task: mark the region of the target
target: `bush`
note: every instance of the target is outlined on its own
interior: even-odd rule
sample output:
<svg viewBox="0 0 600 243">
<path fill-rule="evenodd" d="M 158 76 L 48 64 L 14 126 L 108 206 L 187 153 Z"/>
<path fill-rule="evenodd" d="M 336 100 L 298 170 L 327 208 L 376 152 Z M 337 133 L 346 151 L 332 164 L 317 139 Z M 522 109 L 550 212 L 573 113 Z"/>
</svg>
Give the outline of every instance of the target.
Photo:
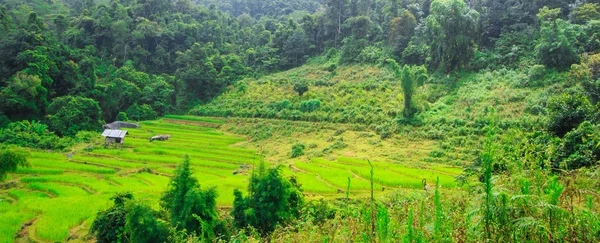
<svg viewBox="0 0 600 243">
<path fill-rule="evenodd" d="M 302 81 L 303 82 L 298 82 L 294 85 L 293 90 L 298 93 L 299 96 L 301 96 L 309 90 L 308 84 L 306 82 Z"/>
<path fill-rule="evenodd" d="M 116 121 L 128 121 L 129 119 L 126 112 L 119 112 L 116 118 Z"/>
<path fill-rule="evenodd" d="M 153 207 L 141 202 L 132 202 L 125 205 L 126 217 L 125 232 L 129 233 L 131 242 L 166 242 L 168 233 L 168 227 L 163 221 L 158 219 L 158 213 L 151 208 Z"/>
<path fill-rule="evenodd" d="M 125 231 L 127 211 L 125 209 L 125 203 L 128 201 L 133 199 L 133 195 L 128 192 L 124 193 L 119 193 L 111 198 L 114 202 L 113 206 L 107 210 L 98 212 L 96 217 L 90 229 L 90 233 L 94 236 L 97 242 L 102 243 L 122 242 L 124 243 L 129 242 L 130 237 L 128 232 Z"/>
<path fill-rule="evenodd" d="M 151 120 L 156 119 L 157 115 L 157 113 L 153 110 L 151 106 L 146 104 L 139 106 L 135 104 L 131 106 L 126 110 L 126 113 L 132 121 L 133 120 L 138 121 L 147 120 Z"/>
<path fill-rule="evenodd" d="M 306 101 L 302 101 L 300 105 L 299 110 L 302 112 L 311 112 L 315 111 L 321 107 L 321 101 L 317 99 L 313 99 Z"/>
<path fill-rule="evenodd" d="M 577 129 L 567 133 L 558 148 L 553 159 L 553 168 L 565 168 L 570 170 L 597 165 L 600 158 L 600 147 L 597 145 L 600 144 L 600 128 L 598 125 L 594 125 L 587 121 L 581 123 Z"/>
<path fill-rule="evenodd" d="M 49 128 L 57 133 L 57 134 L 65 136 L 73 136 L 77 134 L 77 132 L 84 130 L 92 131 L 99 130 L 104 122 L 101 120 L 102 114 L 101 109 L 96 101 L 88 98 L 67 96 L 54 99 L 47 109 L 47 117 Z"/>
<path fill-rule="evenodd" d="M 384 56 L 384 52 L 380 48 L 372 46 L 369 46 L 364 49 L 361 52 L 358 57 L 358 61 L 364 63 L 376 64 L 377 63 L 381 60 L 382 60 Z"/>
<path fill-rule="evenodd" d="M 292 158 L 296 158 L 301 156 L 305 154 L 304 153 L 305 145 L 303 144 L 294 144 L 292 147 L 291 159 Z"/>
<path fill-rule="evenodd" d="M 336 210 L 329 205 L 325 200 L 321 199 L 317 201 L 312 201 L 308 202 L 306 206 L 302 209 L 303 213 L 304 221 L 310 220 L 313 224 L 318 225 L 322 225 L 328 220 L 334 219 L 336 214 Z"/>
<path fill-rule="evenodd" d="M 576 94 L 564 94 L 551 97 L 548 101 L 548 115 L 546 129 L 559 137 L 563 137 L 567 133 L 576 128 L 584 121 L 593 119 L 595 116 L 595 109 L 584 95 L 575 93 Z"/>
<path fill-rule="evenodd" d="M 171 223 L 174 227 L 186 229 L 187 232 L 196 233 L 204 238 L 208 241 L 214 240 L 217 226 L 219 223 L 218 214 L 216 208 L 216 201 L 217 193 L 215 188 L 211 188 L 207 190 L 201 190 L 197 180 L 192 175 L 190 168 L 190 159 L 187 155 L 183 162 L 179 164 L 176 170 L 175 175 L 171 180 L 168 188 L 161 199 L 161 205 L 170 214 Z"/>
<path fill-rule="evenodd" d="M 529 69 L 528 74 L 529 81 L 533 83 L 534 82 L 536 82 L 542 79 L 546 74 L 546 67 L 543 65 L 534 65 Z"/>
<path fill-rule="evenodd" d="M 549 23 L 543 22 L 540 32 L 540 38 L 536 47 L 535 50 L 539 63 L 543 64 L 550 68 L 555 68 L 559 70 L 566 70 L 573 64 L 578 63 L 580 59 L 573 45 L 575 41 L 570 39 L 565 34 L 567 28 L 570 28 L 570 24 L 567 22 L 559 19 L 552 21 Z"/>
<path fill-rule="evenodd" d="M 50 149 L 63 150 L 73 145 L 74 143 L 73 139 L 65 137 L 66 138 L 61 138 L 53 133 L 49 132 L 46 125 L 42 123 L 34 121 L 30 122 L 26 121 L 10 123 L 6 128 L 0 130 L 0 143 L 11 144 L 17 145 L 22 147 L 26 147 L 42 149 Z"/>
<path fill-rule="evenodd" d="M 240 191 L 234 190 L 234 207 L 231 214 L 237 228 L 244 228 L 248 226 L 252 226 L 265 236 L 274 230 L 277 225 L 288 222 L 299 216 L 302 202 L 303 201 L 299 186 L 294 178 L 287 179 L 282 176 L 280 167 L 266 169 L 262 163 L 257 173 L 250 179 L 248 197 L 243 197 Z"/>
<path fill-rule="evenodd" d="M 30 165 L 27 161 L 27 154 L 17 151 L 15 151 L 8 149 L 4 150 L 0 150 L 0 181 L 3 181 L 6 177 L 7 173 L 16 171 L 19 166 L 26 167 Z"/>
</svg>

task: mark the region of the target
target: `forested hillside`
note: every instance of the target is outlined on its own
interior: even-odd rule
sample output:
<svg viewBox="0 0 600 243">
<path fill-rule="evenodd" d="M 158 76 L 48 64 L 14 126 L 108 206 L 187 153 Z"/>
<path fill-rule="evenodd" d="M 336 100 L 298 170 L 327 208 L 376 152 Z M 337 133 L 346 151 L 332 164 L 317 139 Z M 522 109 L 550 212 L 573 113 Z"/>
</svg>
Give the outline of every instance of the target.
<svg viewBox="0 0 600 243">
<path fill-rule="evenodd" d="M 0 0 L 0 242 L 510 242 L 600 242 L 600 0 Z M 141 125 L 121 134 L 117 145 L 100 136 L 103 124 L 122 120 Z"/>
</svg>

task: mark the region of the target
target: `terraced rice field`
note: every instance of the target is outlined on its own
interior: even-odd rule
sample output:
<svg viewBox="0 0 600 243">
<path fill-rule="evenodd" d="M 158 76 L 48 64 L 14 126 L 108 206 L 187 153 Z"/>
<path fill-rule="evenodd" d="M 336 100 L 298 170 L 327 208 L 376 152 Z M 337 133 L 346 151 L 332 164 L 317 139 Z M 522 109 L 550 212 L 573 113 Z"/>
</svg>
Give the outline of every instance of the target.
<svg viewBox="0 0 600 243">
<path fill-rule="evenodd" d="M 187 153 L 191 158 L 192 171 L 203 187 L 216 186 L 219 194 L 217 201 L 223 209 L 232 206 L 234 189 L 245 191 L 251 170 L 247 170 L 236 173 L 244 165 L 257 165 L 264 160 L 255 151 L 231 146 L 246 139 L 239 136 L 225 134 L 216 128 L 225 121 L 205 118 L 178 116 L 171 116 L 161 120 L 142 122 L 140 129 L 130 129 L 123 148 L 104 148 L 100 139 L 93 145 L 93 150 L 85 152 L 87 145 L 74 148 L 72 158 L 67 159 L 67 153 L 32 151 L 29 160 L 33 167 L 19 169 L 15 174 L 9 174 L 8 183 L 16 183 L 11 188 L 0 189 L 0 243 L 14 241 L 15 235 L 35 241 L 44 242 L 67 241 L 82 242 L 97 212 L 111 206 L 110 197 L 117 192 L 131 191 L 137 199 L 146 200 L 157 209 L 160 196 L 166 187 L 176 167 Z M 370 190 L 369 180 L 370 168 L 366 161 L 340 157 L 335 162 L 316 158 L 308 162 L 293 162 L 283 168 L 284 173 L 296 176 L 306 194 L 330 197 L 336 197 L 347 188 L 348 178 L 351 178 L 351 193 L 357 196 Z M 456 187 L 454 177 L 460 173 L 459 169 L 435 165 L 427 168 L 414 168 L 383 162 L 374 162 L 375 172 L 375 189 L 381 191 L 385 188 L 405 188 L 420 189 L 423 177 L 432 184 L 438 176 L 443 187 Z M 149 137 L 162 134 L 173 135 L 168 141 L 149 142 Z"/>
</svg>

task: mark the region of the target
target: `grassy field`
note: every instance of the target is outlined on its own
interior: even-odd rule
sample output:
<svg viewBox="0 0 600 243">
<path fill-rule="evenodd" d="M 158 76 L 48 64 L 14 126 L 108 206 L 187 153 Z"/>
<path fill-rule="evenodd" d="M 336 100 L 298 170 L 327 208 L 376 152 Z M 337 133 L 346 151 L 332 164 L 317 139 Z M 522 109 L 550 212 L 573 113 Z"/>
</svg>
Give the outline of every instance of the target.
<svg viewBox="0 0 600 243">
<path fill-rule="evenodd" d="M 219 194 L 218 205 L 224 209 L 230 208 L 233 201 L 233 189 L 245 190 L 252 169 L 241 170 L 241 165 L 256 165 L 264 161 L 267 165 L 281 164 L 285 174 L 297 178 L 307 196 L 331 198 L 343 197 L 350 178 L 350 190 L 352 198 L 367 196 L 370 188 L 370 166 L 364 158 L 370 154 L 363 151 L 347 152 L 364 145 L 359 142 L 347 142 L 346 150 L 336 149 L 324 156 L 303 156 L 292 161 L 275 145 L 271 155 L 249 139 L 222 131 L 230 130 L 231 122 L 225 124 L 225 120 L 184 116 L 170 116 L 161 120 L 141 122 L 139 129 L 130 129 L 123 148 L 104 148 L 101 136 L 92 144 L 82 144 L 72 149 L 73 155 L 71 159 L 66 158 L 69 152 L 32 151 L 29 160 L 33 166 L 21 169 L 9 176 L 8 183 L 16 182 L 14 187 L 0 190 L 0 243 L 15 241 L 14 235 L 17 239 L 44 242 L 67 241 L 84 242 L 88 230 L 97 212 L 111 205 L 110 197 L 116 192 L 131 191 L 138 199 L 147 200 L 157 208 L 160 195 L 166 188 L 176 166 L 186 154 L 190 156 L 194 175 L 204 188 L 216 186 Z M 426 179 L 431 186 L 439 176 L 442 187 L 456 188 L 454 179 L 462 170 L 444 165 L 421 163 L 406 154 L 410 147 L 406 144 L 395 151 L 404 159 L 393 162 L 373 162 L 375 173 L 375 189 L 379 195 L 397 188 L 422 190 L 422 179 Z M 413 156 L 422 157 L 428 153 L 428 141 L 413 141 L 412 146 L 425 151 L 413 150 Z M 167 141 L 148 142 L 150 136 L 168 134 L 174 136 Z M 381 151 L 391 151 L 393 144 L 375 145 Z M 314 151 L 326 149 L 330 144 L 316 144 L 311 146 Z M 277 139 L 260 141 L 265 146 L 277 143 Z M 360 137 L 359 133 L 349 131 L 345 137 Z M 305 138 L 307 143 L 312 143 L 308 137 L 314 136 L 309 133 L 297 137 Z M 327 129 L 318 129 L 312 132 L 330 133 Z M 318 141 L 322 137 L 316 136 L 313 141 Z"/>
</svg>

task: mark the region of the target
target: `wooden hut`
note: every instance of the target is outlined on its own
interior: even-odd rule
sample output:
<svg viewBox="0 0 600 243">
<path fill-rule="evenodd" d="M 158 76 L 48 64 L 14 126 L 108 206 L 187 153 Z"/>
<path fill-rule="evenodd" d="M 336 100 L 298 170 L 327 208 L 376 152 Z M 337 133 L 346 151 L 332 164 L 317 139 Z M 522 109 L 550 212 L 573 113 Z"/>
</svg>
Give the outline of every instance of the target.
<svg viewBox="0 0 600 243">
<path fill-rule="evenodd" d="M 103 137 L 105 137 L 105 146 L 108 146 L 113 144 L 118 145 L 120 144 L 122 147 L 124 144 L 124 140 L 125 136 L 129 133 L 125 130 L 116 130 L 106 129 L 102 134 Z"/>
</svg>

